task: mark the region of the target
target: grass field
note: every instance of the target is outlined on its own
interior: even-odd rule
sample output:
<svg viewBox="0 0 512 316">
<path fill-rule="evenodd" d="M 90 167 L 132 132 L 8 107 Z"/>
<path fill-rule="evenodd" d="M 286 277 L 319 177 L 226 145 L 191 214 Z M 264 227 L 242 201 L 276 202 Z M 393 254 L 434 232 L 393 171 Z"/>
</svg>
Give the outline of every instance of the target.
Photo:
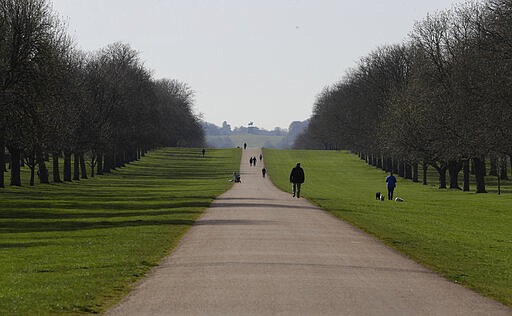
<svg viewBox="0 0 512 316">
<path fill-rule="evenodd" d="M 0 188 L 0 315 L 40 315 L 98 313 L 117 301 L 129 291 L 131 285 L 153 267 L 176 246 L 180 238 L 200 215 L 213 199 L 231 186 L 229 180 L 233 171 L 239 168 L 241 150 L 236 149 L 222 150 L 208 150 L 205 158 L 201 158 L 199 149 L 166 149 L 151 153 L 142 159 L 108 175 L 73 183 L 16 187 Z"/>
<path fill-rule="evenodd" d="M 289 176 L 290 171 L 297 161 L 301 162 L 306 174 L 306 181 L 303 187 L 303 196 L 335 215 L 370 233 L 401 252 L 452 280 L 502 302 L 512 307 L 512 193 L 510 182 L 506 183 L 505 193 L 499 196 L 495 193 L 479 194 L 454 190 L 439 190 L 434 179 L 426 186 L 399 178 L 394 195 L 404 198 L 405 202 L 381 201 L 375 200 L 375 192 L 385 192 L 385 172 L 368 166 L 356 156 L 346 152 L 326 151 L 284 151 L 265 149 L 264 154 L 266 167 L 273 182 L 283 190 L 290 191 Z M 496 192 L 496 187 L 488 186 L 489 192 Z"/>
</svg>

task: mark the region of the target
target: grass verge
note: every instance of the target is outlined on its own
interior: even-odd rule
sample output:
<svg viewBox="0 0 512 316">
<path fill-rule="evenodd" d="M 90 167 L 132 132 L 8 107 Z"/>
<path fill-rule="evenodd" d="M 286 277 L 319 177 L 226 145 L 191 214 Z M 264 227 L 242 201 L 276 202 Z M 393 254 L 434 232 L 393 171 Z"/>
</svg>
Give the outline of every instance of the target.
<svg viewBox="0 0 512 316">
<path fill-rule="evenodd" d="M 207 150 L 207 158 L 202 158 L 199 149 L 165 149 L 153 153 L 108 175 L 73 183 L 15 187 L 0 190 L 0 315 L 40 315 L 98 313 L 116 302 L 130 290 L 130 286 L 147 272 L 175 247 L 181 237 L 216 196 L 227 190 L 231 185 L 229 181 L 233 170 L 239 169 L 241 150 Z"/>
<path fill-rule="evenodd" d="M 406 202 L 382 201 L 375 200 L 375 192 L 385 192 L 385 172 L 368 166 L 356 156 L 346 152 L 324 151 L 282 151 L 265 149 L 264 153 L 266 166 L 273 182 L 283 190 L 290 191 L 289 174 L 292 167 L 299 161 L 305 170 L 306 180 L 302 190 L 303 196 L 340 218 L 375 236 L 391 246 L 449 279 L 502 302 L 512 307 L 512 194 L 510 194 L 510 183 L 502 195 L 443 190 L 439 190 L 434 186 L 425 186 L 402 179 L 398 179 L 395 195 L 403 198 Z"/>
</svg>

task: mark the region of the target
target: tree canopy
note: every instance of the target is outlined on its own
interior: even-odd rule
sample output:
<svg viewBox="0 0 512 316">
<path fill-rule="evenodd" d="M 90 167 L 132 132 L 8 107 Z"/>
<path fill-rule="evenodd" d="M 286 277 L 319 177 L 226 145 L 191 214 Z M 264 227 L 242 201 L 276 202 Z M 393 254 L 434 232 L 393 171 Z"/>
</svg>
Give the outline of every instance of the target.
<svg viewBox="0 0 512 316">
<path fill-rule="evenodd" d="M 45 163 L 51 154 L 53 161 L 53 181 L 61 182 L 58 158 L 64 157 L 63 181 L 69 181 L 87 177 L 86 164 L 90 166 L 90 176 L 107 172 L 139 158 L 150 149 L 160 146 L 203 146 L 204 136 L 198 116 L 193 112 L 194 92 L 188 85 L 174 79 L 155 79 L 142 62 L 138 52 L 125 43 L 114 43 L 95 52 L 83 52 L 77 49 L 67 33 L 66 27 L 53 12 L 47 0 L 0 0 L 0 167 L 9 162 L 11 171 L 11 185 L 21 185 L 20 166 L 25 163 L 31 170 L 30 184 L 34 185 L 36 169 L 40 183 L 46 183 L 50 181 Z M 0 172 L 0 187 L 4 187 L 4 172 Z"/>
<path fill-rule="evenodd" d="M 295 148 L 348 149 L 358 153 L 371 164 L 393 171 L 417 181 L 418 164 L 434 167 L 439 173 L 440 188 L 447 188 L 446 171 L 450 173 L 450 188 L 459 188 L 457 174 L 464 169 L 464 190 L 469 190 L 469 167 L 472 162 L 477 184 L 477 192 L 485 192 L 485 162 L 489 160 L 502 178 L 506 178 L 506 162 L 512 154 L 512 124 L 511 89 L 512 0 L 491 0 L 484 3 L 467 3 L 448 10 L 429 15 L 424 20 L 416 22 L 408 39 L 402 43 L 380 47 L 361 59 L 355 68 L 346 73 L 344 79 L 324 89 L 317 97 L 309 127 L 296 141 Z"/>
</svg>

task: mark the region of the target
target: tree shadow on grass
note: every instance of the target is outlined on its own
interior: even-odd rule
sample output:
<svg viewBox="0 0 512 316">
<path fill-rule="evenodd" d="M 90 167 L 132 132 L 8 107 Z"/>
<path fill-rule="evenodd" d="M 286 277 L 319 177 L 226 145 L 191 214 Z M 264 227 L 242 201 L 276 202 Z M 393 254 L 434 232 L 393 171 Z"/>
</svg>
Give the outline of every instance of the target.
<svg viewBox="0 0 512 316">
<path fill-rule="evenodd" d="M 239 219 L 236 219 L 232 220 L 198 220 L 195 224 L 199 226 L 214 225 L 214 226 L 221 225 L 262 225 L 273 224 L 278 223 L 278 221 L 264 220 L 249 220 Z"/>
<path fill-rule="evenodd" d="M 165 211 L 156 211 L 171 214 L 173 209 L 186 208 L 205 208 L 211 205 L 210 201 L 200 202 L 165 202 L 153 204 L 146 204 L 147 201 L 138 201 L 128 200 L 126 201 L 98 202 L 94 203 L 73 202 L 69 201 L 63 202 L 57 202 L 53 203 L 49 201 L 43 206 L 40 201 L 30 202 L 19 202 L 9 207 L 9 210 L 4 209 L 0 209 L 0 218 L 18 218 L 15 213 L 23 213 L 28 208 L 33 209 L 29 211 L 34 213 L 41 212 L 43 213 L 48 212 L 58 214 L 57 212 L 48 211 L 49 208 L 63 210 L 118 210 L 121 212 L 107 212 L 104 214 L 111 214 L 114 216 L 118 216 L 115 214 L 121 214 L 126 210 L 140 210 L 140 212 L 132 212 L 135 214 L 144 215 L 144 209 L 149 209 L 149 212 L 155 212 L 152 210 L 160 210 L 165 209 Z M 38 207 L 42 210 L 37 211 Z M 98 213 L 90 213 L 94 215 Z"/>
<path fill-rule="evenodd" d="M 43 242 L 37 242 L 19 243 L 15 243 L 3 242 L 5 243 L 0 243 L 0 249 L 20 248 L 24 248 L 37 247 L 53 245 L 53 243 Z"/>
<path fill-rule="evenodd" d="M 165 225 L 188 226 L 192 226 L 195 221 L 193 220 L 183 220 L 177 219 L 175 220 L 141 220 L 119 221 L 103 221 L 95 222 L 73 221 L 3 221 L 1 225 L 5 227 L 0 227 L 0 233 L 20 233 L 43 232 L 74 231 L 97 229 L 106 229 L 132 227 L 145 226 L 160 226 Z"/>
<path fill-rule="evenodd" d="M 260 208 L 293 209 L 299 209 L 318 210 L 318 208 L 316 207 L 306 206 L 294 205 L 284 204 L 262 203 L 238 203 L 232 202 L 234 203 L 212 203 L 211 208 L 242 208 L 240 207 L 247 208 Z"/>
<path fill-rule="evenodd" d="M 200 214 L 204 212 L 193 210 L 187 211 L 178 211 L 166 209 L 167 210 L 144 211 L 124 212 L 126 211 L 114 212 L 64 212 L 51 212 L 39 210 L 20 210 L 7 212 L 3 211 L 0 211 L 0 219 L 83 219 L 106 218 L 142 216 L 180 215 L 185 215 Z"/>
</svg>

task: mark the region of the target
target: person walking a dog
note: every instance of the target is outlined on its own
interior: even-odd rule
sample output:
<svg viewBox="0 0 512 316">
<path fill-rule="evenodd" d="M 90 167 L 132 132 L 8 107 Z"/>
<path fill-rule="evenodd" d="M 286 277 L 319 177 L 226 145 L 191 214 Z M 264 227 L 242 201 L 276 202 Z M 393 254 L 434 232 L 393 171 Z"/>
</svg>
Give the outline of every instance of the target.
<svg viewBox="0 0 512 316">
<path fill-rule="evenodd" d="M 386 177 L 386 182 L 388 194 L 388 200 L 393 200 L 393 193 L 396 186 L 396 183 L 397 181 L 393 174 L 393 172 L 390 172 L 390 175 Z"/>
<path fill-rule="evenodd" d="M 292 170 L 290 174 L 290 183 L 294 184 L 293 185 L 292 187 L 293 193 L 293 197 L 297 196 L 297 198 L 300 198 L 300 191 L 302 183 L 304 183 L 305 177 L 304 172 L 300 165 L 300 163 L 297 163 L 295 167 Z"/>
</svg>

